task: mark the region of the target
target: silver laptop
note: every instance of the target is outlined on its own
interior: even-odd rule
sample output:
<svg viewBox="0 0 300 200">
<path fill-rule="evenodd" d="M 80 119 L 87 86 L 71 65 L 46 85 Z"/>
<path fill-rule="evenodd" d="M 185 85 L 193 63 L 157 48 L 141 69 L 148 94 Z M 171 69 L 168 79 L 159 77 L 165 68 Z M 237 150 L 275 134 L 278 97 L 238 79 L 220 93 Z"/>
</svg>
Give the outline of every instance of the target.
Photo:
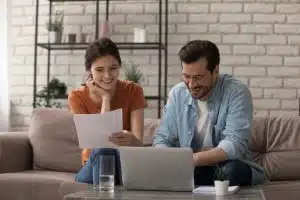
<svg viewBox="0 0 300 200">
<path fill-rule="evenodd" d="M 194 188 L 194 168 L 192 158 L 193 153 L 191 148 L 176 148 L 154 147 L 119 147 L 121 166 L 123 188 L 129 190 L 142 190 L 187 191 L 192 191 Z"/>
</svg>

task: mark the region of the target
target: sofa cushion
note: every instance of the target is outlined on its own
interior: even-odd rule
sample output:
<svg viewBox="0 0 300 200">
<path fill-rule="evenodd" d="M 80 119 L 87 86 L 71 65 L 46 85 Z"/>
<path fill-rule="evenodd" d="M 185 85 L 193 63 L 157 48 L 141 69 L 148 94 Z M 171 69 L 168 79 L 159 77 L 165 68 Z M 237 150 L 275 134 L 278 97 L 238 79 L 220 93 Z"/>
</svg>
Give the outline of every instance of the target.
<svg viewBox="0 0 300 200">
<path fill-rule="evenodd" d="M 300 180 L 300 141 L 300 116 L 269 116 L 266 137 L 267 139 L 265 143 L 266 147 L 266 153 L 263 160 L 263 166 L 267 173 L 269 180 L 273 181 L 280 180 L 292 181 L 293 180 Z"/>
<path fill-rule="evenodd" d="M 88 189 L 88 185 L 86 184 L 74 182 L 74 174 L 72 173 L 57 172 L 49 171 L 39 171 L 31 170 L 33 171 L 28 171 L 13 173 L 0 174 L 0 199 L 23 200 L 33 200 L 31 199 L 40 200 L 63 200 L 63 196 L 67 194 L 79 191 Z"/>
<path fill-rule="evenodd" d="M 266 145 L 267 136 L 268 116 L 265 116 L 257 115 L 253 118 L 252 133 L 252 137 L 251 142 L 250 149 L 252 152 L 255 162 L 261 166 L 263 166 L 263 162 L 264 156 L 266 152 Z"/>
<path fill-rule="evenodd" d="M 72 113 L 67 110 L 51 108 L 38 108 L 33 111 L 31 118 L 31 121 L 29 131 L 29 137 L 33 150 L 33 163 L 34 169 L 40 169 L 57 171 L 68 172 L 76 172 L 80 169 L 81 165 L 81 150 L 78 144 L 78 139 L 74 122 Z"/>
</svg>

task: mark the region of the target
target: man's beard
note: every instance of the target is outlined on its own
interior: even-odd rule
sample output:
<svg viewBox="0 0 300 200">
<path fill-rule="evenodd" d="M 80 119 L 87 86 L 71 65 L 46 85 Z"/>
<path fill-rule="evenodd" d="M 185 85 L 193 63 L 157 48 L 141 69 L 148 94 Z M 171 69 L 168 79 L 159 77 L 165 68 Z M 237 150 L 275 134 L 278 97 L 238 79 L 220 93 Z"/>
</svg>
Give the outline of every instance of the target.
<svg viewBox="0 0 300 200">
<path fill-rule="evenodd" d="M 194 99 L 202 99 L 202 98 L 207 96 L 207 93 L 208 95 L 211 89 L 209 86 L 197 86 L 191 89 L 190 87 L 189 90 L 191 94 Z"/>
</svg>

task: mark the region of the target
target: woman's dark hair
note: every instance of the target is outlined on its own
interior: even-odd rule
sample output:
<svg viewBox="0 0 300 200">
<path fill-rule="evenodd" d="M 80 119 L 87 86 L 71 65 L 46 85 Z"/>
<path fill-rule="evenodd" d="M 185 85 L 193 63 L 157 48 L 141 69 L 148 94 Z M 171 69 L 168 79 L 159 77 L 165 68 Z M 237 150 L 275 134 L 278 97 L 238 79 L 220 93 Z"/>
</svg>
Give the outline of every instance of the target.
<svg viewBox="0 0 300 200">
<path fill-rule="evenodd" d="M 198 60 L 201 58 L 206 58 L 207 62 L 207 70 L 211 71 L 212 73 L 218 64 L 219 66 L 220 61 L 220 57 L 219 50 L 216 45 L 212 42 L 207 40 L 193 40 L 189 42 L 186 45 L 181 48 L 178 54 L 181 62 L 183 62 L 189 64 Z"/>
<path fill-rule="evenodd" d="M 100 57 L 109 55 L 115 57 L 118 61 L 120 65 L 122 64 L 120 54 L 116 44 L 110 39 L 108 38 L 101 38 L 99 39 L 94 41 L 87 47 L 85 55 L 85 67 L 86 71 L 90 71 L 92 63 Z"/>
</svg>

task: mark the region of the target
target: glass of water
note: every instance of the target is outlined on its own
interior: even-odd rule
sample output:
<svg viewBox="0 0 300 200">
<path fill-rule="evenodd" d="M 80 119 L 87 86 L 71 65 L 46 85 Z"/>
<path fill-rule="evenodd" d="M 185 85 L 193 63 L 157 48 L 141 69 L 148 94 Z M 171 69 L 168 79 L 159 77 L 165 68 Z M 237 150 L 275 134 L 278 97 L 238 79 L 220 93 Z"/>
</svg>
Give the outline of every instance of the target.
<svg viewBox="0 0 300 200">
<path fill-rule="evenodd" d="M 106 149 L 102 151 L 98 158 L 99 164 L 99 189 L 103 191 L 112 191 L 114 190 L 115 170 L 115 149 Z"/>
</svg>

